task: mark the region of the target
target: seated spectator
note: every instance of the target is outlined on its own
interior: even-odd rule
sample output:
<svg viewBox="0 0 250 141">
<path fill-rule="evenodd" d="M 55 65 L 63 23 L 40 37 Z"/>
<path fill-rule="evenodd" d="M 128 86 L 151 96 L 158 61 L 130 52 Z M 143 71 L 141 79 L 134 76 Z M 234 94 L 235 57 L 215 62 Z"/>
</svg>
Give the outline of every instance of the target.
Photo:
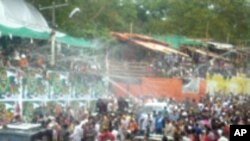
<svg viewBox="0 0 250 141">
<path fill-rule="evenodd" d="M 19 62 L 19 66 L 20 64 L 21 69 L 26 69 L 27 68 L 29 64 L 25 54 L 23 54 L 22 53 L 21 58 Z"/>
</svg>

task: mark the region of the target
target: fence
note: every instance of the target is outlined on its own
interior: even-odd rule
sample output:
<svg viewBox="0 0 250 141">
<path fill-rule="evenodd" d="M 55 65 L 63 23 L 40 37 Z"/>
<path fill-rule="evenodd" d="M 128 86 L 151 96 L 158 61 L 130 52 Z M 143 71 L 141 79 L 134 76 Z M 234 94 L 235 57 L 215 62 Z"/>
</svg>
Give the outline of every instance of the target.
<svg viewBox="0 0 250 141">
<path fill-rule="evenodd" d="M 77 73 L 73 72 L 72 73 L 66 72 L 52 71 L 48 70 L 47 73 L 37 69 L 31 69 L 24 71 L 16 69 L 10 69 L 2 68 L 0 72 L 1 81 L 0 82 L 0 101 L 14 101 L 21 97 L 23 101 L 41 100 L 46 99 L 50 101 L 58 99 L 80 99 L 85 96 L 89 95 L 94 96 L 100 95 L 105 89 L 103 82 L 101 77 L 90 75 Z"/>
</svg>

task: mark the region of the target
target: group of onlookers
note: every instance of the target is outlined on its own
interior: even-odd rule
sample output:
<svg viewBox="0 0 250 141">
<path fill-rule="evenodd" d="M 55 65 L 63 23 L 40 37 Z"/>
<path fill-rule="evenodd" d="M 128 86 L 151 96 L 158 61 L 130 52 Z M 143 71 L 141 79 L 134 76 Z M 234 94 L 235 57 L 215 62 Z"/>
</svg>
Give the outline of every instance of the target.
<svg viewBox="0 0 250 141">
<path fill-rule="evenodd" d="M 209 58 L 204 56 L 198 56 L 193 58 L 189 58 L 173 54 L 168 54 L 166 55 L 160 55 L 156 58 L 153 59 L 151 64 L 150 66 L 150 70 L 156 74 L 157 76 L 170 77 L 182 77 L 180 78 L 187 77 L 198 77 L 205 78 L 207 73 L 212 74 L 220 74 L 226 78 L 229 78 L 238 74 L 236 73 L 243 73 L 247 74 L 249 73 L 246 68 L 238 67 L 236 68 L 235 64 L 231 62 L 225 60 Z"/>
<path fill-rule="evenodd" d="M 115 141 L 123 141 L 130 140 L 132 141 L 135 136 L 143 136 L 147 140 L 151 135 L 156 134 L 162 135 L 162 140 L 187 141 L 229 141 L 229 129 L 230 125 L 240 124 L 241 125 L 250 124 L 250 113 L 249 108 L 250 96 L 244 95 L 218 95 L 216 96 L 207 96 L 198 101 L 188 99 L 184 101 L 180 102 L 172 100 L 167 100 L 167 106 L 161 111 L 156 112 L 154 110 L 150 112 L 138 115 L 138 104 L 133 101 L 128 101 L 121 98 L 115 98 L 115 97 L 104 99 L 98 101 L 96 111 L 82 110 L 74 111 L 71 107 L 56 113 L 52 116 L 46 117 L 43 115 L 36 116 L 33 121 L 43 123 L 44 126 L 53 130 L 54 140 L 57 141 L 104 141 L 108 140 Z M 158 100 L 164 102 L 166 100 Z"/>
</svg>

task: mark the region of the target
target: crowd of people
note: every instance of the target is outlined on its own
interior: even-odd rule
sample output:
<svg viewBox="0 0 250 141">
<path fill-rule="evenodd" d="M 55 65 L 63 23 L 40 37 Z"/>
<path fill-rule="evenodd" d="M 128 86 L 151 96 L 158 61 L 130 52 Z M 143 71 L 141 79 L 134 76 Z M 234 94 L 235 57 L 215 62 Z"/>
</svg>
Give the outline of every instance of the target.
<svg viewBox="0 0 250 141">
<path fill-rule="evenodd" d="M 152 71 L 156 74 L 165 77 L 181 77 L 179 78 L 188 77 L 198 77 L 205 78 L 207 73 L 212 74 L 219 74 L 226 78 L 230 78 L 237 75 L 237 73 L 243 73 L 247 74 L 249 73 L 246 68 L 241 67 L 236 69 L 236 67 L 234 63 L 221 59 L 215 59 L 200 55 L 198 55 L 195 57 L 189 58 L 178 55 L 173 54 L 169 54 L 167 55 L 159 55 L 157 58 L 153 59 L 152 63 L 150 66 Z"/>
<path fill-rule="evenodd" d="M 50 93 L 54 93 L 54 97 L 62 97 L 65 95 L 69 95 L 69 93 L 75 97 L 79 97 L 85 94 L 87 94 L 90 88 L 90 87 L 96 86 L 94 84 L 98 83 L 96 90 L 97 89 L 101 90 L 105 87 L 101 84 L 102 76 L 94 75 L 88 75 L 87 72 L 93 72 L 98 70 L 100 66 L 97 67 L 93 62 L 89 62 L 85 59 L 85 63 L 81 62 L 79 58 L 76 62 L 77 56 L 71 59 L 67 59 L 63 61 L 61 61 L 69 52 L 62 51 L 57 54 L 57 61 L 54 67 L 52 67 L 49 60 L 49 54 L 48 50 L 44 47 L 43 51 L 38 47 L 40 42 L 26 43 L 24 39 L 25 44 L 21 47 L 14 44 L 9 45 L 6 49 L 0 45 L 1 50 L 0 53 L 0 74 L 1 78 L 0 85 L 0 99 L 11 98 L 16 98 L 22 88 L 23 98 L 31 98 L 44 97 Z M 84 76 L 81 74 L 85 74 Z"/>
<path fill-rule="evenodd" d="M 250 124 L 250 114 L 249 107 L 250 97 L 246 95 L 218 95 L 213 97 L 209 96 L 204 97 L 198 101 L 187 99 L 181 102 L 166 98 L 167 99 L 158 100 L 158 102 L 166 102 L 166 106 L 162 110 L 157 112 L 153 109 L 147 113 L 139 113 L 141 107 L 145 102 L 140 99 L 126 100 L 122 98 L 110 97 L 106 99 L 99 99 L 96 105 L 96 110 L 93 111 L 83 108 L 77 111 L 69 107 L 59 110 L 55 110 L 51 115 L 35 114 L 32 123 L 41 123 L 44 127 L 52 130 L 54 141 L 105 141 L 109 140 L 114 141 L 135 141 L 135 136 L 141 136 L 147 141 L 149 137 L 156 134 L 161 135 L 161 141 L 167 141 L 171 140 L 176 141 L 228 141 L 230 133 L 229 130 L 231 125 L 243 125 Z"/>
<path fill-rule="evenodd" d="M 166 103 L 166 107 L 160 111 L 152 111 L 143 114 L 139 112 L 145 102 L 141 99 L 125 100 L 124 98 L 114 97 L 106 99 L 99 99 L 96 103 L 96 110 L 92 111 L 85 107 L 78 110 L 74 110 L 69 107 L 52 109 L 49 114 L 41 113 L 33 113 L 32 123 L 41 123 L 43 127 L 53 130 L 53 141 L 105 141 L 109 140 L 114 141 L 133 141 L 135 136 L 143 136 L 145 141 L 153 134 L 158 134 L 162 135 L 162 140 L 165 141 L 171 140 L 176 141 L 229 141 L 229 126 L 233 124 L 250 124 L 250 112 L 249 108 L 250 96 L 244 95 L 235 95 L 229 94 L 227 95 L 217 95 L 211 96 L 207 95 L 198 101 L 188 99 L 182 102 L 170 99 L 158 100 Z M 155 74 L 170 77 L 187 77 L 196 76 L 205 77 L 205 73 L 219 73 L 226 77 L 230 77 L 236 75 L 237 71 L 244 72 L 244 70 L 238 69 L 236 70 L 234 65 L 223 61 L 206 62 L 207 58 L 199 57 L 195 63 L 190 59 L 171 54 L 171 55 L 160 56 L 152 61 L 151 67 Z M 20 51 L 15 50 L 10 58 L 4 58 L 0 67 L 10 69 L 18 69 L 19 75 L 14 75 L 13 71 L 9 71 L 9 76 L 15 76 L 10 78 L 8 82 L 10 84 L 9 91 L 12 94 L 16 85 L 15 77 L 22 78 L 22 84 L 25 84 L 25 72 L 29 71 L 31 66 L 41 70 L 34 72 L 34 82 L 43 85 L 45 81 L 50 85 L 54 81 L 49 81 L 46 77 L 48 73 L 44 73 L 44 70 L 47 71 L 47 64 L 43 57 L 38 57 L 36 61 L 31 61 L 29 51 L 25 50 Z M 81 62 L 77 62 L 72 64 L 74 75 L 69 78 L 69 82 L 72 79 L 77 81 L 71 81 L 73 85 L 79 88 L 75 93 L 88 93 L 87 88 L 95 89 L 96 84 L 103 79 L 95 76 L 82 75 L 76 72 L 81 71 L 85 72 L 89 68 L 96 69 L 100 66 L 90 65 L 81 66 Z M 22 121 L 22 117 L 18 115 L 13 118 L 12 122 L 17 122 Z M 66 84 L 65 80 L 60 79 L 60 84 Z M 37 88 L 32 91 L 40 92 Z M 81 98 L 80 94 L 74 98 Z M 58 78 L 66 78 L 63 75 Z M 59 85 L 63 88 L 66 85 Z M 82 89 L 84 85 L 87 89 Z M 65 92 L 64 89 L 60 90 Z M 35 62 L 35 64 L 30 63 Z"/>
</svg>

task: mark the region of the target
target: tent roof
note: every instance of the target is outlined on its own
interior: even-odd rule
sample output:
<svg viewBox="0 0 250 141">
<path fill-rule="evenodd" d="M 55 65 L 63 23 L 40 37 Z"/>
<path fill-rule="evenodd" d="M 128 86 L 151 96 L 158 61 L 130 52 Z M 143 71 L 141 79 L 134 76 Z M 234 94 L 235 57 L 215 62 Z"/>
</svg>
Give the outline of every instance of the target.
<svg viewBox="0 0 250 141">
<path fill-rule="evenodd" d="M 39 39 L 43 39 L 48 40 L 52 31 L 52 30 L 48 25 L 45 19 L 37 9 L 28 3 L 23 0 L 0 0 L 0 35 L 15 36 L 29 38 Z M 97 46 L 93 44 L 94 43 L 90 40 L 86 40 L 81 38 L 76 38 L 63 33 L 57 31 L 56 34 L 56 40 L 57 42 L 66 44 L 71 46 L 84 47 L 96 48 Z"/>
<path fill-rule="evenodd" d="M 127 41 L 136 45 L 138 45 L 142 47 L 156 51 L 162 52 L 165 53 L 173 53 L 184 56 L 188 57 L 188 55 L 170 47 L 169 46 L 169 45 L 163 42 L 159 41 L 156 40 L 150 37 L 136 34 L 122 33 L 113 32 L 112 35 L 120 40 L 125 41 Z"/>
<path fill-rule="evenodd" d="M 230 49 L 234 48 L 234 46 L 230 44 L 221 43 L 215 42 L 207 42 L 208 45 L 211 45 L 218 49 Z"/>
<path fill-rule="evenodd" d="M 61 37 L 57 37 L 57 42 L 63 43 L 66 44 L 73 46 L 80 47 L 85 47 L 94 48 L 98 48 L 98 46 L 97 46 L 92 42 L 94 41 L 84 39 L 82 38 L 77 38 L 67 35 Z"/>
<path fill-rule="evenodd" d="M 43 32 L 47 32 L 51 31 L 46 21 L 39 11 L 37 10 L 31 5 L 27 3 L 23 0 L 0 0 L 0 25 L 5 26 L 11 28 L 22 28 L 24 27 L 34 31 Z"/>
<path fill-rule="evenodd" d="M 218 55 L 209 51 L 207 51 L 200 49 L 189 47 L 185 47 L 191 51 L 195 52 L 202 55 L 207 56 L 214 58 L 222 59 L 228 61 L 230 61 L 228 59 L 223 57 L 223 56 Z"/>
<path fill-rule="evenodd" d="M 153 35 L 153 38 L 169 44 L 174 48 L 178 49 L 182 46 L 184 45 L 199 46 L 206 46 L 206 44 L 200 40 L 198 39 L 193 39 L 182 36 L 172 35 Z"/>
</svg>

